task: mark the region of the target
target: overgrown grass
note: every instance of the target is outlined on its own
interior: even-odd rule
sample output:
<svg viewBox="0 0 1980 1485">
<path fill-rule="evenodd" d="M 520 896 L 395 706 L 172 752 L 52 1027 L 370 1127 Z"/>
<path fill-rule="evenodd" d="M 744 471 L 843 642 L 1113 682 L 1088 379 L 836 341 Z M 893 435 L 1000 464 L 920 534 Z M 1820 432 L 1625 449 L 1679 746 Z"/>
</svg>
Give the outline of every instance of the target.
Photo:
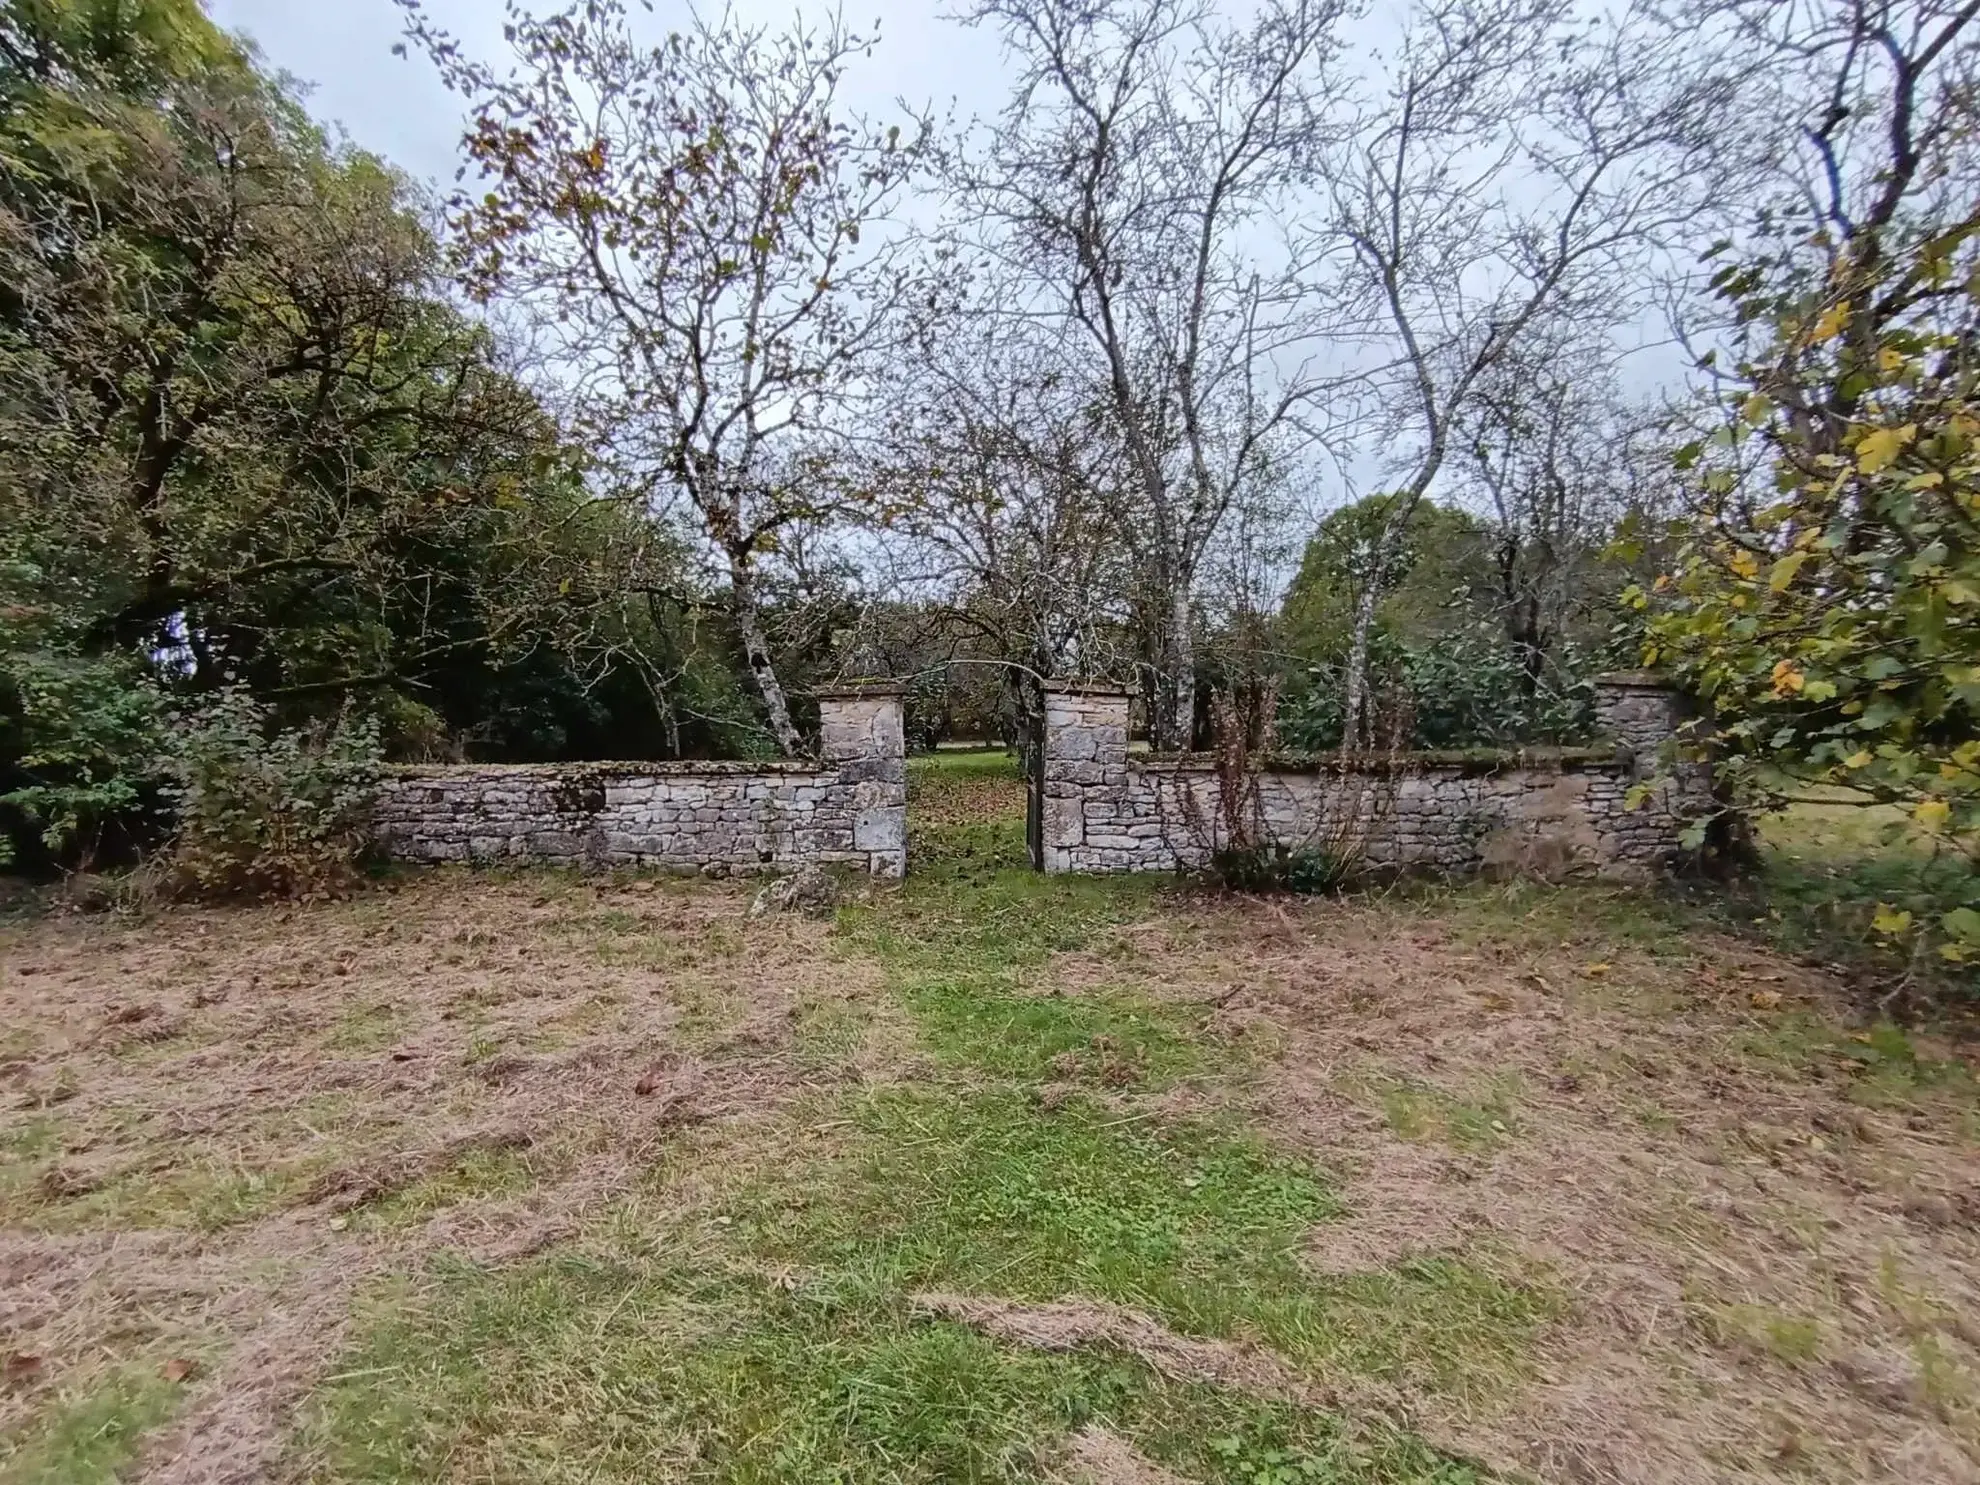
<svg viewBox="0 0 1980 1485">
<path fill-rule="evenodd" d="M 915 872 L 900 892 L 842 909 L 834 931 L 841 949 L 876 961 L 926 1054 L 920 1078 L 806 1100 L 772 1136 L 736 1134 L 655 1171 L 645 1197 L 575 1247 L 504 1272 L 450 1263 L 378 1297 L 363 1344 L 319 1397 L 305 1455 L 319 1479 L 385 1481 L 432 1477 L 907 1482 L 1044 1480 L 1069 1432 L 1092 1423 L 1121 1432 L 1150 1456 L 1203 1481 L 1474 1482 L 1476 1472 L 1375 1420 L 1351 1420 L 1156 1373 L 1141 1359 L 1089 1344 L 1062 1355 L 1001 1343 L 915 1308 L 917 1291 L 958 1290 L 1020 1304 L 1072 1300 L 1134 1306 L 1184 1334 L 1268 1345 L 1317 1377 L 1378 1376 L 1483 1399 L 1523 1372 L 1531 1339 L 1556 1302 L 1535 1276 L 1446 1259 L 1345 1278 L 1316 1278 L 1300 1257 L 1313 1226 L 1341 1216 L 1329 1176 L 1214 1118 L 1178 1118 L 1116 1099 L 1210 1071 L 1197 1008 L 1135 993 L 1129 958 L 1118 981 L 1068 995 L 1043 982 L 1055 955 L 1110 946 L 1115 927 L 1147 913 L 1160 882 L 1038 877 L 1023 864 L 1020 821 L 944 816 L 923 822 Z M 823 1008 L 799 1018 L 803 1058 L 862 1035 L 860 1015 Z M 936 777 L 1009 782 L 1008 761 L 979 756 L 916 761 L 917 790 Z M 721 1178 L 682 1189 L 694 1166 L 713 1162 Z"/>
<path fill-rule="evenodd" d="M 765 1485 L 818 1481 L 866 1484 L 1042 1480 L 1062 1437 L 1089 1423 L 1115 1428 L 1156 1458 L 1203 1480 L 1253 1482 L 1272 1455 L 1308 1469 L 1281 1477 L 1407 1485 L 1473 1485 L 1475 1472 L 1387 1429 L 1353 1430 L 1311 1411 L 1160 1376 L 1136 1359 L 1103 1350 L 1055 1355 L 1000 1346 L 957 1324 L 921 1317 L 897 1298 L 839 1276 L 783 1278 L 673 1258 L 633 1237 L 606 1253 L 578 1251 L 499 1272 L 449 1264 L 420 1287 L 400 1286 L 376 1298 L 368 1343 L 320 1395 L 305 1437 L 318 1479 L 379 1482 L 448 1477 L 561 1481 L 703 1480 Z"/>
<path fill-rule="evenodd" d="M 177 1405 L 180 1389 L 153 1370 L 130 1366 L 93 1378 L 84 1389 L 59 1396 L 39 1413 L 34 1423 L 18 1434 L 0 1437 L 0 1478 L 13 1485 L 106 1485 L 117 1480 L 134 1455 L 142 1435 L 170 1417 Z"/>
</svg>

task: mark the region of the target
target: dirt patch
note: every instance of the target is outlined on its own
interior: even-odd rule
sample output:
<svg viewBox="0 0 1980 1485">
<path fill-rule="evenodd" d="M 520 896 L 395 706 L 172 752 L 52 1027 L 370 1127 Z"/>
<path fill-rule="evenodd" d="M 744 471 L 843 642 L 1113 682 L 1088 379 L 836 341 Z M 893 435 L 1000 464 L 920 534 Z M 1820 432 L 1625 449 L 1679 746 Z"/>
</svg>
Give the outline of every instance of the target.
<svg viewBox="0 0 1980 1485">
<path fill-rule="evenodd" d="M 1836 986 L 1736 942 L 1697 934 L 1639 947 L 1604 937 L 1600 923 L 1543 931 L 1520 919 L 1458 931 L 1406 904 L 1225 904 L 1138 927 L 1068 965 L 1063 985 L 1137 982 L 1148 992 L 1202 1005 L 1207 1032 L 1231 1018 L 1281 1048 L 1253 1084 L 1193 1095 L 1227 1103 L 1344 1180 L 1348 1216 L 1315 1232 L 1309 1259 L 1319 1273 L 1349 1275 L 1447 1251 L 1538 1266 L 1568 1297 L 1527 1379 L 1500 1402 L 1461 1409 L 1436 1396 L 1410 1400 L 1431 1434 L 1472 1457 L 1509 1463 L 1549 1480 L 1637 1485 L 1769 1480 L 1959 1482 L 1980 1480 L 1980 1239 L 1967 1198 L 1980 1190 L 1980 1135 L 1972 1083 L 1950 1048 L 1890 1049 L 1831 1030 L 1844 1009 Z"/>
<path fill-rule="evenodd" d="M 148 1438 L 132 1479 L 175 1484 L 266 1479 L 297 1401 L 339 1352 L 353 1292 L 383 1272 L 413 1269 L 442 1247 L 478 1261 L 512 1260 L 558 1240 L 635 1184 L 671 1144 L 772 1114 L 809 1087 L 875 1077 L 859 1027 L 883 1018 L 875 971 L 833 952 L 825 925 L 790 916 L 750 921 L 742 888 L 438 874 L 352 901 L 303 909 L 173 910 L 139 922 L 106 915 L 15 924 L 0 941 L 0 1194 L 9 1215 L 0 1235 L 0 1328 L 11 1350 L 43 1357 L 34 1379 L 0 1393 L 0 1431 L 20 1428 L 57 1390 L 84 1391 L 111 1364 L 185 1355 L 202 1357 L 176 1420 Z M 830 1005 L 838 1031 L 823 1047 L 806 1030 L 813 1006 Z"/>
<path fill-rule="evenodd" d="M 909 806 L 913 820 L 920 827 L 962 826 L 998 820 L 1023 819 L 1026 807 L 1026 786 L 1014 760 L 1008 760 L 1008 771 L 946 771 L 940 767 L 911 769 Z"/>
<path fill-rule="evenodd" d="M 1088 1426 L 1074 1433 L 1067 1442 L 1063 1457 L 1053 1474 L 1054 1480 L 1064 1485 L 1191 1485 L 1185 1478 L 1148 1459 L 1121 1437 L 1103 1428 Z"/>
</svg>

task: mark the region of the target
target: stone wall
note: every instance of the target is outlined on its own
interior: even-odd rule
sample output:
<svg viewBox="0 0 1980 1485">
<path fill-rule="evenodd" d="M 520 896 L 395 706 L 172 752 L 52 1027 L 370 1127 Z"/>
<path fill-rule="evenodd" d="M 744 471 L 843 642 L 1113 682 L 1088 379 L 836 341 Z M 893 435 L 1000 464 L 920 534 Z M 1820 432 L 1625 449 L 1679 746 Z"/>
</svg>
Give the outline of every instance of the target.
<svg viewBox="0 0 1980 1485">
<path fill-rule="evenodd" d="M 721 875 L 787 869 L 806 864 L 843 864 L 881 876 L 899 877 L 905 869 L 905 771 L 901 695 L 894 689 L 864 688 L 820 696 L 822 749 L 818 761 L 435 766 L 400 769 L 382 785 L 374 809 L 375 829 L 389 856 L 409 862 L 522 862 L 590 868 L 629 865 Z"/>
<path fill-rule="evenodd" d="M 1261 837 L 1292 845 L 1347 849 L 1374 866 L 1464 871 L 1487 867 L 1552 876 L 1583 870 L 1618 876 L 1648 876 L 1676 856 L 1685 824 L 1709 796 L 1709 780 L 1697 769 L 1650 783 L 1647 797 L 1631 809 L 1629 793 L 1656 773 L 1658 748 L 1683 715 L 1669 693 L 1642 676 L 1603 682 L 1599 713 L 1619 735 L 1606 747 L 1465 753 L 1419 753 L 1394 758 L 1277 760 L 1255 776 L 1238 809 Z M 1209 759 L 1137 757 L 1128 752 L 1129 696 L 1118 690 L 1058 688 L 1048 690 L 1042 803 L 1043 865 L 1047 872 L 1161 871 L 1202 867 L 1231 837 L 1219 777 Z"/>
</svg>

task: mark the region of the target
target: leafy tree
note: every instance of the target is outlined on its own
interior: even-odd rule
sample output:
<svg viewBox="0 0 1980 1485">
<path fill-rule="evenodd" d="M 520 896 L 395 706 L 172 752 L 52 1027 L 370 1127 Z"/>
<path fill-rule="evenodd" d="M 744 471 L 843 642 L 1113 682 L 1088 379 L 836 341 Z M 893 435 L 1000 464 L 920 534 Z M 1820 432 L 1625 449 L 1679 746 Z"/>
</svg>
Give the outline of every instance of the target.
<svg viewBox="0 0 1980 1485">
<path fill-rule="evenodd" d="M 1400 539 L 1386 561 L 1378 561 L 1379 548 L 1399 497 L 1379 493 L 1332 512 L 1320 522 L 1304 551 L 1299 569 L 1289 586 L 1280 612 L 1281 641 L 1289 652 L 1307 661 L 1338 660 L 1352 644 L 1355 615 L 1370 587 L 1378 634 L 1412 643 L 1431 640 L 1476 623 L 1475 595 L 1490 590 L 1492 536 L 1480 521 L 1463 511 L 1425 500 L 1414 503 Z"/>
<path fill-rule="evenodd" d="M 1764 804 L 1778 803 L 1804 783 L 1840 784 L 1906 809 L 1917 826 L 1969 855 L 1980 847 L 1980 229 L 1970 149 L 1975 118 L 1968 47 L 1976 7 L 1817 7 L 1815 28 L 1775 36 L 1787 55 L 1814 68 L 1819 114 L 1805 127 L 1812 174 L 1797 204 L 1767 216 L 1744 245 L 1722 244 L 1716 283 L 1737 347 L 1723 427 L 1677 455 L 1693 479 L 1695 506 L 1675 570 L 1632 600 L 1653 612 L 1646 659 L 1675 668 L 1708 704 L 1701 742 L 1717 755 L 1721 776 Z M 1937 925 L 1948 959 L 1980 955 L 1980 903 L 1946 910 Z M 1882 925 L 1896 933 L 1910 922 L 1893 910 Z M 1756 9 L 1755 26 L 1779 24 L 1779 16 Z"/>
<path fill-rule="evenodd" d="M 582 683 L 608 659 L 620 597 L 657 553 L 645 523 L 594 497 L 557 424 L 504 360 L 491 330 L 449 304 L 438 248 L 406 183 L 370 156 L 329 146 L 288 95 L 185 0 L 35 0 L 0 11 L 0 556 L 0 784 L 23 836 L 79 837 L 147 791 L 141 681 L 185 693 L 240 683 L 299 722 L 354 694 L 407 735 L 440 725 L 421 697 L 448 666 L 498 668 L 552 650 Z"/>
</svg>

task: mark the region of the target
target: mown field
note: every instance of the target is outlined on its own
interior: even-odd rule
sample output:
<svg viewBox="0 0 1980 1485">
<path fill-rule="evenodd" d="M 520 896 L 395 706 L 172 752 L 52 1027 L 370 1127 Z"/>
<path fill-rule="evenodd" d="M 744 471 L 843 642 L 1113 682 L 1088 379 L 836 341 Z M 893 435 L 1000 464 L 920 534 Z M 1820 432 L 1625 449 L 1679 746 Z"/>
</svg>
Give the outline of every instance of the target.
<svg viewBox="0 0 1980 1485">
<path fill-rule="evenodd" d="M 1323 901 L 1227 899 L 1168 881 L 1045 880 L 1022 870 L 1019 786 L 997 755 L 949 755 L 915 764 L 911 880 L 853 892 L 831 917 L 751 916 L 748 886 L 537 874 L 409 875 L 337 904 L 83 916 L 17 911 L 0 931 L 0 1478 L 12 1481 L 1056 1481 L 1060 1482 L 1963 1481 L 1980 1479 L 1980 1085 L 1962 1042 L 1880 1021 L 1834 977 L 1679 899 L 1584 884 L 1420 886 Z"/>
</svg>

